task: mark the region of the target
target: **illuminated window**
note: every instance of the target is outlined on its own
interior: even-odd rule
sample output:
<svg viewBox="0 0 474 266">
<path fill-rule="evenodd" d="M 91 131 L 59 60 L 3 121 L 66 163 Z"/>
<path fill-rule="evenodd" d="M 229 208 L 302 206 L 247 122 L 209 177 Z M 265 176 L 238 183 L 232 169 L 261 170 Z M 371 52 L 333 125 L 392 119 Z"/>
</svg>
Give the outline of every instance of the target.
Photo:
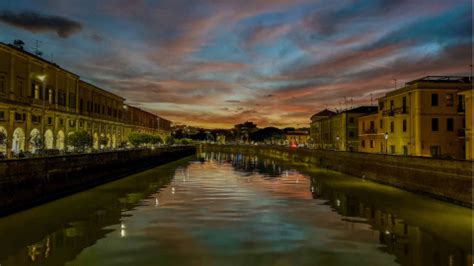
<svg viewBox="0 0 474 266">
<path fill-rule="evenodd" d="M 448 107 L 454 106 L 454 98 L 453 94 L 446 94 L 446 106 L 450 106 Z"/>
</svg>

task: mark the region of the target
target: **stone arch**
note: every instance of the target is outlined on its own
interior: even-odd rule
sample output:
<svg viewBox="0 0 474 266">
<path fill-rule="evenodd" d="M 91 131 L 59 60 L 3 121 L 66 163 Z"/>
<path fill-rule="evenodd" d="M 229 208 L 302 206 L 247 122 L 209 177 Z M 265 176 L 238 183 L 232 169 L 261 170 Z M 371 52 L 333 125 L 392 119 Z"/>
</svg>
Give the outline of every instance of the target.
<svg viewBox="0 0 474 266">
<path fill-rule="evenodd" d="M 112 147 L 111 134 L 109 133 L 106 135 L 107 141 L 106 147 L 108 148 Z"/>
<path fill-rule="evenodd" d="M 29 151 L 33 153 L 35 153 L 37 149 L 41 149 L 42 139 L 41 134 L 39 130 L 35 128 L 34 128 L 30 131 L 29 138 Z"/>
<path fill-rule="evenodd" d="M 16 128 L 13 133 L 12 144 L 12 150 L 14 154 L 18 154 L 20 152 L 25 150 L 25 135 L 24 131 L 20 128 Z"/>
<path fill-rule="evenodd" d="M 96 131 L 93 135 L 93 149 L 97 150 L 98 148 L 99 150 L 99 139 L 98 134 Z"/>
<path fill-rule="evenodd" d="M 44 137 L 45 145 L 45 149 L 53 149 L 54 147 L 54 136 L 52 130 L 49 129 L 45 131 Z"/>
<path fill-rule="evenodd" d="M 63 131 L 61 130 L 59 130 L 57 134 L 56 141 L 56 148 L 60 150 L 64 150 L 65 146 L 65 135 Z"/>
<path fill-rule="evenodd" d="M 4 138 L 2 142 L 1 144 L 0 142 L 0 153 L 4 153 L 2 154 L 6 155 L 7 151 L 8 134 L 7 130 L 3 127 L 0 126 L 0 132 L 3 136 L 1 137 Z"/>
<path fill-rule="evenodd" d="M 117 141 L 116 134 L 112 134 L 112 140 L 111 138 L 112 142 L 111 140 L 112 144 L 112 148 L 114 148 L 114 150 L 117 146 Z"/>
</svg>

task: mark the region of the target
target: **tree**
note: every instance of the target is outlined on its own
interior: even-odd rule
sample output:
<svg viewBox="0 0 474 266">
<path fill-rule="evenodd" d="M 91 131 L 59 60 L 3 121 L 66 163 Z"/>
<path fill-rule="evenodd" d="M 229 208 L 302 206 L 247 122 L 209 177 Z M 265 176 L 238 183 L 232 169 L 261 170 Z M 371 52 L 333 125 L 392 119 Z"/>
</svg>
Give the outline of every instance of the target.
<svg viewBox="0 0 474 266">
<path fill-rule="evenodd" d="M 99 144 L 101 147 L 102 148 L 103 146 L 107 146 L 107 145 L 109 141 L 109 139 L 105 136 L 100 136 L 99 139 Z"/>
<path fill-rule="evenodd" d="M 144 143 L 143 140 L 143 134 L 137 132 L 133 132 L 129 134 L 128 139 L 131 144 L 135 147 L 139 147 L 140 145 Z"/>
<path fill-rule="evenodd" d="M 6 145 L 7 143 L 7 136 L 5 132 L 1 131 L 0 132 L 0 145 Z"/>
<path fill-rule="evenodd" d="M 93 139 L 91 135 L 88 132 L 84 131 L 76 131 L 68 136 L 66 141 L 68 145 L 74 147 L 74 149 L 83 152 L 87 147 L 92 145 Z"/>
<path fill-rule="evenodd" d="M 255 132 L 251 134 L 250 138 L 254 141 L 261 142 L 269 142 L 273 144 L 275 140 L 280 140 L 285 138 L 285 136 L 284 132 L 280 129 L 273 127 L 265 127 L 267 128 L 260 129 Z"/>
<path fill-rule="evenodd" d="M 154 145 L 162 143 L 163 141 L 161 137 L 156 135 L 152 135 L 151 138 L 151 144 L 155 144 Z"/>
<path fill-rule="evenodd" d="M 36 134 L 30 137 L 30 141 L 29 141 L 32 146 L 36 149 L 38 149 L 42 147 L 42 144 L 43 140 L 41 134 L 37 133 L 39 134 Z"/>
<path fill-rule="evenodd" d="M 165 144 L 170 145 L 174 144 L 175 142 L 175 140 L 173 136 L 170 135 L 166 137 L 165 140 Z"/>
</svg>

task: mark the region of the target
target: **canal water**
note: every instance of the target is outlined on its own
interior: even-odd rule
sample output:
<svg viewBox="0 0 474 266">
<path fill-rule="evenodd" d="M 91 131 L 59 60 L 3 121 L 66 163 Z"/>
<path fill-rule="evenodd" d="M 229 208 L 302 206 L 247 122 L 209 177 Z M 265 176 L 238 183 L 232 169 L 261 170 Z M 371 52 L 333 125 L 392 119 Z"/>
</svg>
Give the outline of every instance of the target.
<svg viewBox="0 0 474 266">
<path fill-rule="evenodd" d="M 361 179 L 326 170 L 238 154 L 203 153 L 196 157 L 182 160 L 146 171 L 25 211 L 0 219 L 0 265 L 254 265 L 472 265 L 472 224 L 471 210 Z"/>
</svg>

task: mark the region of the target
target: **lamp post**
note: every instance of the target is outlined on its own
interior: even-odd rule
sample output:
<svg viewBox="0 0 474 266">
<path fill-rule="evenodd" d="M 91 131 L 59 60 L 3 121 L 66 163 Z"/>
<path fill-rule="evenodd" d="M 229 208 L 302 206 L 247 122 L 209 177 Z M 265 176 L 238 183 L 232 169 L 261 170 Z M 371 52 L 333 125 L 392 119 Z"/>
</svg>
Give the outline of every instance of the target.
<svg viewBox="0 0 474 266">
<path fill-rule="evenodd" d="M 389 138 L 388 132 L 385 132 L 384 136 L 385 140 L 386 152 L 387 155 L 388 153 L 388 136 Z"/>
<path fill-rule="evenodd" d="M 339 135 L 336 135 L 336 150 L 339 150 L 339 139 L 340 139 Z"/>
<path fill-rule="evenodd" d="M 40 139 L 41 141 L 41 150 L 43 154 L 41 155 L 44 155 L 45 141 L 45 117 L 45 110 L 46 94 L 46 90 L 45 92 L 46 86 L 46 76 L 44 73 L 43 75 L 39 75 L 38 78 L 42 83 L 42 96 L 43 94 L 42 108 L 41 127 L 41 134 L 42 134 Z"/>
</svg>

